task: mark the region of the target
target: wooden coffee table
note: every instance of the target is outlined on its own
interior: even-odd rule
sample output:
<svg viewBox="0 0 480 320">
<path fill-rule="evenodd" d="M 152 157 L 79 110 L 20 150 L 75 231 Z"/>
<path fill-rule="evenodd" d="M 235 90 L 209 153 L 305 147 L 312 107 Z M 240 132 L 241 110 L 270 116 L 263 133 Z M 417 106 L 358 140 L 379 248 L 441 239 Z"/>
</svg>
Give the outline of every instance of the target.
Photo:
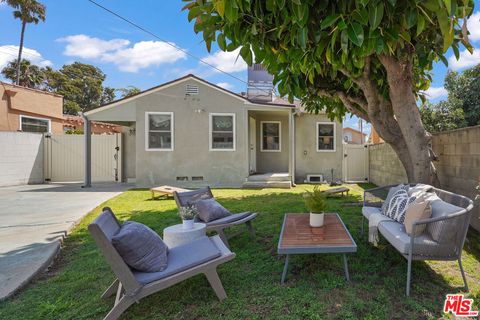
<svg viewBox="0 0 480 320">
<path fill-rule="evenodd" d="M 173 192 L 178 192 L 178 193 L 192 190 L 186 189 L 175 187 L 170 186 L 166 185 L 162 185 L 164 186 L 154 187 L 150 189 L 151 193 L 152 200 L 156 199 L 155 198 L 155 193 L 159 193 L 162 195 L 168 196 L 169 195 L 173 195 Z"/>
<path fill-rule="evenodd" d="M 277 254 L 285 254 L 286 256 L 281 282 L 283 285 L 287 274 L 290 255 L 297 254 L 341 253 L 343 254 L 345 277 L 350 282 L 346 253 L 353 253 L 357 251 L 357 245 L 340 217 L 337 213 L 326 213 L 324 219 L 324 226 L 315 228 L 309 226 L 309 213 L 304 213 L 296 214 L 288 213 L 285 215 L 278 246 Z"/>
</svg>

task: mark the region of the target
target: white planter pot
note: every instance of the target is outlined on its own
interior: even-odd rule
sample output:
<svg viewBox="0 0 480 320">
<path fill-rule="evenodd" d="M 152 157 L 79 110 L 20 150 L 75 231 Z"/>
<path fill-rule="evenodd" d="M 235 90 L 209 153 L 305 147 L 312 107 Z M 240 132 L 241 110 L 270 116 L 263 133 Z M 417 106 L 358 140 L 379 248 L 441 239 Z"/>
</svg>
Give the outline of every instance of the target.
<svg viewBox="0 0 480 320">
<path fill-rule="evenodd" d="M 183 229 L 193 229 L 194 227 L 194 221 L 193 219 L 191 220 L 182 220 L 182 225 Z"/>
<path fill-rule="evenodd" d="M 310 212 L 310 226 L 313 227 L 322 227 L 324 224 L 324 213 L 314 213 Z"/>
</svg>

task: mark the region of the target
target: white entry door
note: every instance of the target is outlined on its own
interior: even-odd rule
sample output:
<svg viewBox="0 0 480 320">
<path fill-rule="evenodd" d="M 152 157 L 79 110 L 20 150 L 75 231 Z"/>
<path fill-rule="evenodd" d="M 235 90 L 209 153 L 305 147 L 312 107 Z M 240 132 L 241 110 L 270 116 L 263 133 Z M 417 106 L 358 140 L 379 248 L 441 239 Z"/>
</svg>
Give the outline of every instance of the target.
<svg viewBox="0 0 480 320">
<path fill-rule="evenodd" d="M 250 173 L 254 173 L 257 171 L 256 160 L 256 122 L 255 118 L 251 117 L 249 117 L 249 167 Z"/>
<path fill-rule="evenodd" d="M 368 153 L 368 149 L 366 145 L 344 144 L 344 172 L 345 178 L 343 179 L 347 182 L 369 182 L 369 170 Z"/>
</svg>

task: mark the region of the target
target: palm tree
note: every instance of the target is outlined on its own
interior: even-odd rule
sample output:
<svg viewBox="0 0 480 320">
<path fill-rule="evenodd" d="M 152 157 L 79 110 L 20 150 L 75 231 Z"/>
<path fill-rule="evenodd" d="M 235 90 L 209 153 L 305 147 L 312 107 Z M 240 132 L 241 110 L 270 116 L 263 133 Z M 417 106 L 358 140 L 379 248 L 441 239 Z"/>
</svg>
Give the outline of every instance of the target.
<svg viewBox="0 0 480 320">
<path fill-rule="evenodd" d="M 20 72 L 18 72 L 17 61 L 15 60 L 9 62 L 6 67 L 4 67 L 1 73 L 6 79 L 9 79 L 15 82 L 19 73 L 20 75 L 19 80 L 19 85 L 30 88 L 34 88 L 38 89 L 41 88 L 45 78 L 44 70 L 38 66 L 33 64 L 28 60 L 22 59 L 20 66 Z"/>
<path fill-rule="evenodd" d="M 17 63 L 16 84 L 19 85 L 20 83 L 20 71 L 21 61 L 24 39 L 25 30 L 27 23 L 31 23 L 38 24 L 39 21 L 45 21 L 45 9 L 46 9 L 44 5 L 35 0 L 0 0 L 2 2 L 6 2 L 10 6 L 15 9 L 13 13 L 14 18 L 21 20 L 22 24 L 20 42 L 19 50 L 18 54 Z"/>
</svg>

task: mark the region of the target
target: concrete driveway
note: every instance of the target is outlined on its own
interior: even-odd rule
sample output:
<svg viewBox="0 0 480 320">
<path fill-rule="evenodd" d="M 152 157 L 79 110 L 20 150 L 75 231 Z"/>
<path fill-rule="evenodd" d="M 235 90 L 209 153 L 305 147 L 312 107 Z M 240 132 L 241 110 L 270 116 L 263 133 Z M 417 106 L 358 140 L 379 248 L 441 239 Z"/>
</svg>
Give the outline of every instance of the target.
<svg viewBox="0 0 480 320">
<path fill-rule="evenodd" d="M 28 283 L 34 276 L 43 271 L 49 266 L 59 251 L 61 242 L 71 228 L 87 213 L 105 201 L 117 195 L 131 187 L 131 185 L 110 183 L 112 184 L 99 184 L 87 189 L 83 189 L 80 184 L 55 184 L 0 187 L 0 300 L 7 298 L 24 285 Z"/>
</svg>

